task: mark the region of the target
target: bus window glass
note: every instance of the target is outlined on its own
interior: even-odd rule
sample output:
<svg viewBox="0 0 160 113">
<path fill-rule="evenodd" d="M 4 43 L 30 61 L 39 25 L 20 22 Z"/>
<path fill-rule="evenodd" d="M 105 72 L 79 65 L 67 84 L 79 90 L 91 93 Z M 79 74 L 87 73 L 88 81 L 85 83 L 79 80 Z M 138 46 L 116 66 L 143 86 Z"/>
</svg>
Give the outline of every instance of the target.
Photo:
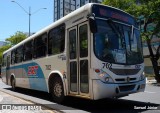
<svg viewBox="0 0 160 113">
<path fill-rule="evenodd" d="M 24 61 L 31 60 L 33 55 L 33 41 L 32 40 L 24 44 Z"/>
<path fill-rule="evenodd" d="M 69 39 L 70 37 L 69 41 L 70 39 L 69 43 L 69 47 L 70 59 L 75 59 L 76 57 L 76 29 L 74 29 L 70 31 L 69 34 Z"/>
<path fill-rule="evenodd" d="M 80 89 L 82 93 L 88 93 L 89 91 L 89 86 L 88 81 L 89 83 L 88 76 L 88 60 L 81 60 L 80 63 Z"/>
<path fill-rule="evenodd" d="M 88 55 L 88 34 L 87 25 L 86 24 L 82 26 L 79 28 L 79 35 L 80 49 L 80 57 L 82 58 L 83 57 L 87 57 Z"/>
<path fill-rule="evenodd" d="M 34 58 L 44 57 L 46 55 L 46 51 L 47 47 L 46 49 L 47 39 L 47 34 L 46 33 L 42 35 L 36 38 L 35 37 L 34 44 Z"/>
<path fill-rule="evenodd" d="M 11 64 L 14 64 L 15 62 L 15 52 L 16 54 L 15 50 L 12 50 L 11 55 Z"/>
<path fill-rule="evenodd" d="M 126 45 L 126 50 L 129 51 L 130 51 L 131 47 L 130 46 L 130 39 L 132 31 L 131 31 L 130 27 L 124 26 L 124 30 L 125 28 L 124 33 L 124 34 Z"/>
<path fill-rule="evenodd" d="M 73 61 L 75 62 L 71 62 L 70 65 L 70 80 L 71 86 L 70 87 L 71 91 L 76 92 L 77 90 L 77 62 Z"/>
<path fill-rule="evenodd" d="M 2 66 L 5 67 L 6 65 L 7 54 L 4 54 L 3 57 Z"/>
<path fill-rule="evenodd" d="M 98 58 L 99 57 L 101 59 L 105 60 L 103 61 L 115 62 L 114 55 L 114 51 L 123 49 L 121 45 L 122 45 L 121 39 L 119 35 L 118 33 L 117 35 L 117 31 L 113 30 L 116 29 L 111 26 L 113 25 L 111 25 L 106 21 L 97 21 L 98 25 L 98 31 L 95 35 L 95 52 Z"/>
<path fill-rule="evenodd" d="M 52 55 L 52 52 L 53 40 L 51 33 L 53 33 L 53 31 L 50 31 L 50 36 L 48 38 L 48 54 L 51 55 Z"/>
<path fill-rule="evenodd" d="M 16 51 L 16 56 L 15 54 L 16 58 L 16 61 L 14 62 L 18 63 L 22 62 L 23 58 L 23 46 L 21 46 L 17 48 Z"/>
<path fill-rule="evenodd" d="M 97 19 L 98 31 L 98 32 L 94 34 L 95 38 L 94 42 L 95 46 L 94 50 L 97 57 L 103 61 L 106 61 L 112 63 L 117 63 L 130 64 L 134 64 L 143 62 L 143 60 L 141 52 L 142 51 L 140 47 L 141 47 L 141 42 L 139 38 L 139 32 L 138 30 L 134 30 L 133 36 L 131 36 L 132 32 L 132 29 L 136 29 L 129 26 L 128 26 L 115 22 L 109 22 L 106 20 L 101 20 Z"/>
<path fill-rule="evenodd" d="M 140 34 L 138 30 L 136 29 L 132 30 L 134 31 L 133 34 L 134 35 L 130 37 L 130 51 L 127 51 L 127 55 L 128 63 L 131 64 L 138 62 L 142 62 L 143 61 L 143 57 L 142 48 L 141 39 L 139 38 L 140 36 Z"/>
<path fill-rule="evenodd" d="M 48 54 L 53 54 L 53 55 L 61 53 L 64 51 L 65 43 L 65 26 L 63 25 L 61 25 L 53 29 L 49 32 L 49 39 L 48 40 L 52 42 L 49 42 L 48 49 L 49 47 L 48 51 Z"/>
</svg>

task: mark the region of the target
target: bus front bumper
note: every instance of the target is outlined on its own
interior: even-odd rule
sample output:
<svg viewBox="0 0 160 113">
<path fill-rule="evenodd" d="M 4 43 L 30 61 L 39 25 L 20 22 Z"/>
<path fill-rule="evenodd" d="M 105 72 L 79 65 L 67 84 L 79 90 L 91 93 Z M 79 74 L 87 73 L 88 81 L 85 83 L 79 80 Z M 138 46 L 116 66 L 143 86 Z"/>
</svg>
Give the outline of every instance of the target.
<svg viewBox="0 0 160 113">
<path fill-rule="evenodd" d="M 143 92 L 145 90 L 146 80 L 145 78 L 144 80 L 133 83 L 118 84 L 114 83 L 105 83 L 99 80 L 93 80 L 93 99 L 95 100 L 104 98 L 108 98 L 119 97 L 127 96 L 129 94 L 139 92 Z"/>
</svg>

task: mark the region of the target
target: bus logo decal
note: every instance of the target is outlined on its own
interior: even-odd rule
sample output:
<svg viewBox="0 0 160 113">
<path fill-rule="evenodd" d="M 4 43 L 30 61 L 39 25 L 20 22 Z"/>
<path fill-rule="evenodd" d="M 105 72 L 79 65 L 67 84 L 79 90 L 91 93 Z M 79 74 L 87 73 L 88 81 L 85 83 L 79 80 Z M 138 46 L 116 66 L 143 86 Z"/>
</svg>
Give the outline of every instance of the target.
<svg viewBox="0 0 160 113">
<path fill-rule="evenodd" d="M 38 65 L 34 66 L 29 66 L 28 69 L 28 75 L 36 75 L 37 74 L 38 66 Z"/>
<path fill-rule="evenodd" d="M 130 77 L 128 77 L 126 78 L 127 82 L 130 82 Z"/>
</svg>

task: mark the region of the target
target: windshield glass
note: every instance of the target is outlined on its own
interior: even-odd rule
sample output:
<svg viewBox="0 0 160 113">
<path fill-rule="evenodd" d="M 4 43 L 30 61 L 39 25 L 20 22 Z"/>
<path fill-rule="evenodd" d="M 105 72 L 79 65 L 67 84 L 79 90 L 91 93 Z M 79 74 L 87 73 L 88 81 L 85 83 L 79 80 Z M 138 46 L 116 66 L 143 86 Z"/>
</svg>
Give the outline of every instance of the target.
<svg viewBox="0 0 160 113">
<path fill-rule="evenodd" d="M 98 32 L 94 34 L 94 48 L 95 54 L 100 60 L 112 63 L 131 64 L 143 63 L 143 59 L 141 45 L 140 35 L 138 30 L 131 26 L 129 26 L 111 21 L 112 20 L 102 20 L 98 19 L 96 20 L 97 24 Z"/>
</svg>

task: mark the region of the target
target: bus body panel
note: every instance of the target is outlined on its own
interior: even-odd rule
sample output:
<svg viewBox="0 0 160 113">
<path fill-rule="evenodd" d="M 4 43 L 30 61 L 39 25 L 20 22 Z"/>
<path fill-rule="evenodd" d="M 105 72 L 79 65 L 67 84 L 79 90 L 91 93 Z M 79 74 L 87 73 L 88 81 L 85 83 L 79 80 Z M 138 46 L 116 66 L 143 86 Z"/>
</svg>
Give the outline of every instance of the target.
<svg viewBox="0 0 160 113">
<path fill-rule="evenodd" d="M 93 87 L 94 87 L 93 92 L 94 98 L 92 99 L 96 100 L 104 98 L 109 98 L 120 97 L 127 96 L 129 94 L 140 92 L 144 92 L 144 86 L 146 82 L 145 78 L 143 81 L 136 82 L 136 83 L 120 84 L 108 84 L 104 83 L 99 80 L 93 80 Z M 135 87 L 131 88 L 130 89 L 129 91 L 128 89 L 130 88 L 127 88 L 127 87 L 131 87 L 132 85 Z M 126 87 L 126 88 L 126 90 L 124 89 L 120 89 L 121 87 L 124 88 L 122 87 Z M 116 90 L 117 87 L 117 92 Z M 125 91 L 120 91 L 123 90 Z M 141 88 L 138 88 L 139 87 Z"/>
</svg>

